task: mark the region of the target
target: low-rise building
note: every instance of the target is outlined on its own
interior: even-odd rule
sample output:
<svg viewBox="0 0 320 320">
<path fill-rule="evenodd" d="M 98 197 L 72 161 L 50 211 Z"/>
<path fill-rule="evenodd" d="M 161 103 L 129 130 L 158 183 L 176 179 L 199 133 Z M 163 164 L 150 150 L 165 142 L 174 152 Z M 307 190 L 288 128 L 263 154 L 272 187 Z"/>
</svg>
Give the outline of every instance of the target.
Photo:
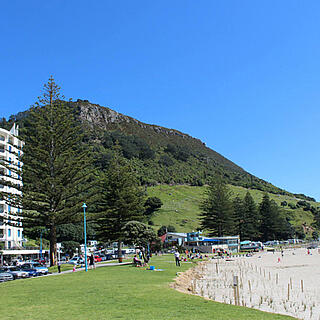
<svg viewBox="0 0 320 320">
<path fill-rule="evenodd" d="M 239 252 L 240 248 L 240 236 L 234 236 L 212 237 L 205 237 L 201 236 L 201 232 L 191 232 L 193 233 L 188 233 L 188 237 L 186 243 L 185 241 L 184 247 L 192 251 L 196 250 L 205 253 L 214 253 L 219 250 L 225 250 L 233 252 Z"/>
<path fill-rule="evenodd" d="M 234 252 L 238 252 L 240 249 L 240 236 L 209 237 L 203 237 L 201 230 L 196 232 L 182 233 L 177 233 L 169 232 L 162 237 L 164 242 L 173 245 L 177 245 L 182 246 L 186 249 L 191 251 L 195 251 L 205 253 L 213 253 L 218 250 L 226 250 Z"/>
</svg>

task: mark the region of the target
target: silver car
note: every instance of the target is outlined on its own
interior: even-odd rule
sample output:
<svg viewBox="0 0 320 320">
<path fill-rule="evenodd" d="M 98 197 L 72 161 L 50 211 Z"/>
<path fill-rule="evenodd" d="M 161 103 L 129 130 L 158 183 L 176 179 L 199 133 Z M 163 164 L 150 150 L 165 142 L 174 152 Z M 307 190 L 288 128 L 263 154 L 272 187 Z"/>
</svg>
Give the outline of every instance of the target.
<svg viewBox="0 0 320 320">
<path fill-rule="evenodd" d="M 2 282 L 14 280 L 14 279 L 13 275 L 5 271 L 5 269 L 0 269 L 0 282 Z"/>
<path fill-rule="evenodd" d="M 6 272 L 12 274 L 14 278 L 14 279 L 27 278 L 29 277 L 29 273 L 20 269 L 21 268 L 15 267 L 7 267 L 6 270 Z"/>
</svg>

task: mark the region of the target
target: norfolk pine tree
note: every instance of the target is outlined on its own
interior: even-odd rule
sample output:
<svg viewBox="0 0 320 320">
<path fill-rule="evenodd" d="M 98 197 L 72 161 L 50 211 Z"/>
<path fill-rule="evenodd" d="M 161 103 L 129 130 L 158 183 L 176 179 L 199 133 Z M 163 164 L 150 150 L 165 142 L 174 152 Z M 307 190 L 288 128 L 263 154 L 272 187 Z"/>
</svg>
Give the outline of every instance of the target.
<svg viewBox="0 0 320 320">
<path fill-rule="evenodd" d="M 122 243 L 125 239 L 124 226 L 131 221 L 143 221 L 144 206 L 145 200 L 142 189 L 140 188 L 138 179 L 127 161 L 123 157 L 119 150 L 119 146 L 116 146 L 114 150 L 114 156 L 109 166 L 102 179 L 101 184 L 100 199 L 98 207 L 99 212 L 96 216 L 96 223 L 97 237 L 100 241 L 109 242 L 111 241 L 118 242 L 118 257 L 120 263 L 122 256 L 121 250 L 122 246 Z"/>
<path fill-rule="evenodd" d="M 223 181 L 221 176 L 217 176 L 210 181 L 206 193 L 206 199 L 202 203 L 200 207 L 202 210 L 201 220 L 201 224 L 202 228 L 208 230 L 210 236 L 218 236 L 220 237 L 226 235 L 234 234 L 235 230 L 235 225 L 232 201 L 231 200 L 231 193 L 227 186 Z"/>
<path fill-rule="evenodd" d="M 76 123 L 71 109 L 62 101 L 63 97 L 60 94 L 60 89 L 51 76 L 48 83 L 44 85 L 42 96 L 38 97 L 38 102 L 31 109 L 25 125 L 23 138 L 25 142 L 22 159 L 23 163 L 23 194 L 22 198 L 23 216 L 23 228 L 43 228 L 48 229 L 50 245 L 50 265 L 55 265 L 57 258 L 57 236 L 56 232 L 57 226 L 72 222 L 81 214 L 81 204 L 89 189 L 87 182 L 90 176 L 87 171 L 90 166 L 90 162 L 87 153 L 82 144 L 82 136 L 80 128 Z"/>
<path fill-rule="evenodd" d="M 257 207 L 249 191 L 248 190 L 243 201 L 244 224 L 243 235 L 243 240 L 247 239 L 254 240 L 258 240 L 259 238 L 259 226 L 260 222 L 259 217 L 259 213 L 257 209 Z"/>
<path fill-rule="evenodd" d="M 244 209 L 243 200 L 238 196 L 236 196 L 233 200 L 233 205 L 235 224 L 235 230 L 238 235 L 239 235 L 241 240 L 244 240 L 245 236 L 245 222 Z"/>
<path fill-rule="evenodd" d="M 260 229 L 262 241 L 275 240 L 279 231 L 279 211 L 277 206 L 276 203 L 269 198 L 268 194 L 264 194 L 262 201 L 260 204 L 259 208 L 259 212 L 261 220 Z"/>
</svg>

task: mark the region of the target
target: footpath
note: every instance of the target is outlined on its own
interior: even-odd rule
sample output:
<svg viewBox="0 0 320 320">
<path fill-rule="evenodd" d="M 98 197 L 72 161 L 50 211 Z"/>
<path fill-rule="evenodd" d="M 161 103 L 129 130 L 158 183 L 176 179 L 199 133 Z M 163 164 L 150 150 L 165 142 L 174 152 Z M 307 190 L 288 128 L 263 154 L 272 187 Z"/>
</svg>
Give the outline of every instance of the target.
<svg viewBox="0 0 320 320">
<path fill-rule="evenodd" d="M 95 268 L 106 267 L 119 266 L 132 265 L 132 262 L 124 262 L 120 263 L 116 262 L 118 263 L 101 263 L 94 265 L 97 267 Z M 85 271 L 85 267 L 80 267 L 82 268 L 78 268 L 73 271 L 73 269 L 65 271 L 63 271 L 60 273 L 56 272 L 45 275 L 46 276 L 60 275 L 70 273 L 82 271 Z M 88 265 L 88 269 L 89 271 L 89 267 Z"/>
</svg>

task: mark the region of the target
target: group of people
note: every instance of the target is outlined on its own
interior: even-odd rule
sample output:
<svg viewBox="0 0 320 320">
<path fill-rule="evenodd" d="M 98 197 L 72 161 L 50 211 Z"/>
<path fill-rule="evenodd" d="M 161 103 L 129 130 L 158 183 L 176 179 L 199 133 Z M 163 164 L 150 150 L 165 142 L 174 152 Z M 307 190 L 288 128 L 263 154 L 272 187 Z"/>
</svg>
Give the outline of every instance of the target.
<svg viewBox="0 0 320 320">
<path fill-rule="evenodd" d="M 199 259 L 208 258 L 208 255 L 204 255 L 204 256 L 200 253 L 192 253 L 187 251 L 189 250 L 186 250 L 186 256 L 180 256 L 180 254 L 178 250 L 176 250 L 174 254 L 175 256 L 176 267 L 181 265 L 180 262 L 181 261 L 187 262 L 189 258 L 190 260 Z"/>
<path fill-rule="evenodd" d="M 144 251 L 143 253 L 140 249 L 134 256 L 133 260 L 133 264 L 138 267 L 143 266 L 147 266 L 150 259 L 152 255 L 152 253 L 148 251 L 146 252 Z"/>
</svg>

